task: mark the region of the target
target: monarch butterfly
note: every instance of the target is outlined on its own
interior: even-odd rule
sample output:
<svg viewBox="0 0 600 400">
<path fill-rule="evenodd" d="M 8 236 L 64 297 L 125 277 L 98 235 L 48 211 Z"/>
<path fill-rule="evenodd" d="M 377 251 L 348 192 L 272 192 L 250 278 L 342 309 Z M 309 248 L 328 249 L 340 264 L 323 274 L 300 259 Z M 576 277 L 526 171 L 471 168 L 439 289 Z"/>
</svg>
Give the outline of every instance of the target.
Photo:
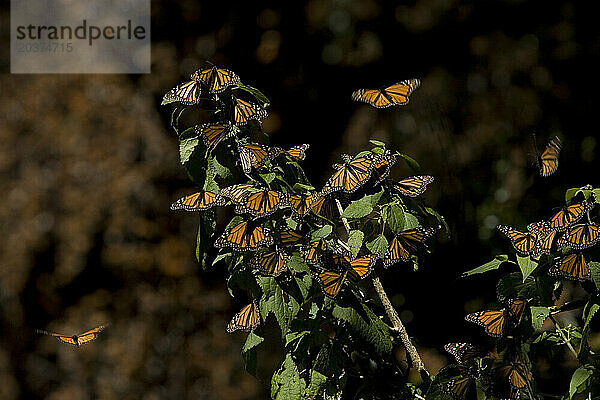
<svg viewBox="0 0 600 400">
<path fill-rule="evenodd" d="M 324 294 L 332 298 L 336 296 L 339 292 L 346 278 L 349 271 L 345 270 L 341 272 L 331 271 L 324 271 L 316 275 L 317 279 L 321 285 L 322 290 Z"/>
<path fill-rule="evenodd" d="M 373 168 L 373 175 L 375 180 L 374 185 L 375 185 L 384 180 L 389 174 L 393 166 L 396 162 L 396 158 L 393 154 L 388 156 L 381 156 L 375 164 Z"/>
<path fill-rule="evenodd" d="M 558 241 L 557 244 L 560 247 L 570 247 L 574 249 L 579 250 L 593 246 L 600 240 L 600 228 L 598 225 L 590 224 L 584 224 L 570 227 Z"/>
<path fill-rule="evenodd" d="M 511 363 L 497 368 L 496 372 L 500 378 L 504 379 L 508 378 L 508 382 L 513 389 L 519 391 L 527 387 L 530 383 L 533 378 L 533 376 L 525 364 L 520 362 L 511 362 Z"/>
<path fill-rule="evenodd" d="M 527 233 L 521 232 L 509 226 L 503 225 L 498 225 L 497 229 L 510 239 L 512 244 L 516 251 L 522 254 L 528 255 L 532 254 L 533 250 L 538 238 L 538 234 L 530 232 Z"/>
<path fill-rule="evenodd" d="M 276 251 L 271 251 L 262 253 L 257 255 L 250 260 L 250 264 L 253 268 L 257 269 L 264 274 L 276 277 L 278 276 L 287 269 L 287 265 L 289 258 L 284 252 L 278 250 Z"/>
<path fill-rule="evenodd" d="M 284 230 L 279 232 L 279 234 L 280 242 L 285 246 L 293 246 L 303 241 L 305 236 L 298 232 L 291 230 Z"/>
<path fill-rule="evenodd" d="M 203 83 L 208 89 L 209 93 L 222 93 L 227 87 L 238 84 L 240 82 L 240 78 L 232 71 L 225 69 L 220 69 L 215 66 L 211 68 L 202 70 L 198 70 L 191 75 L 191 79 Z"/>
<path fill-rule="evenodd" d="M 577 203 L 563 208 L 550 218 L 550 228 L 560 231 L 564 231 L 572 224 L 576 222 L 582 218 L 587 212 L 593 209 L 595 205 L 595 201 L 582 201 L 581 203 Z"/>
<path fill-rule="evenodd" d="M 307 215 L 313 206 L 316 201 L 322 197 L 319 193 L 312 193 L 308 195 L 301 195 L 297 194 L 289 195 L 288 202 L 291 207 L 293 214 L 294 220 L 300 220 Z"/>
<path fill-rule="evenodd" d="M 483 327 L 488 335 L 495 337 L 500 337 L 504 334 L 506 318 L 505 317 L 505 311 L 503 310 L 498 311 L 492 310 L 487 310 L 469 314 L 465 318 L 465 320 L 479 325 Z"/>
<path fill-rule="evenodd" d="M 409 80 L 405 80 L 382 89 L 361 89 L 357 90 L 352 93 L 352 99 L 356 101 L 367 103 L 377 108 L 386 108 L 395 105 L 403 105 L 409 103 L 409 97 L 413 91 L 419 87 L 421 83 L 419 79 L 411 79 Z"/>
<path fill-rule="evenodd" d="M 216 240 L 215 245 L 216 248 L 230 247 L 235 250 L 242 251 L 247 250 L 254 251 L 258 250 L 261 246 L 268 246 L 273 244 L 273 238 L 270 234 L 269 229 L 258 226 L 250 229 L 248 221 L 243 221 L 238 224 L 228 229 Z"/>
<path fill-rule="evenodd" d="M 223 206 L 226 202 L 224 198 L 217 194 L 207 191 L 203 191 L 183 197 L 179 199 L 171 205 L 170 210 L 176 210 L 183 209 L 189 211 L 201 211 L 206 210 L 214 206 Z"/>
<path fill-rule="evenodd" d="M 470 375 L 462 376 L 458 378 L 453 379 L 446 383 L 442 385 L 442 390 L 446 393 L 450 395 L 457 400 L 467 400 L 473 398 L 475 386 L 475 377 Z"/>
<path fill-rule="evenodd" d="M 415 176 L 403 179 L 393 186 L 402 194 L 411 197 L 416 197 L 426 191 L 427 185 L 434 181 L 434 176 Z"/>
<path fill-rule="evenodd" d="M 243 171 L 247 174 L 254 168 L 259 168 L 267 161 L 273 159 L 276 155 L 276 149 L 265 145 L 247 144 L 241 144 L 239 142 L 237 146 Z"/>
<path fill-rule="evenodd" d="M 540 175 L 543 177 L 546 177 L 551 175 L 557 170 L 558 166 L 558 160 L 562 145 L 561 146 L 561 141 L 558 136 L 557 136 L 550 140 L 548 144 L 542 153 L 538 156 L 536 160 Z"/>
<path fill-rule="evenodd" d="M 180 84 L 172 89 L 163 96 L 163 102 L 169 102 L 178 101 L 185 105 L 194 105 L 200 103 L 201 93 L 201 84 L 197 80 L 193 80 Z"/>
<path fill-rule="evenodd" d="M 82 333 L 78 335 L 68 336 L 64 335 L 43 330 L 36 330 L 37 334 L 38 333 L 49 335 L 55 337 L 59 342 L 72 345 L 78 347 L 82 345 L 90 342 L 96 339 L 101 331 L 105 329 L 109 325 L 102 325 Z"/>
<path fill-rule="evenodd" d="M 233 202 L 237 204 L 241 203 L 248 196 L 252 193 L 251 189 L 255 186 L 248 184 L 237 184 L 221 189 L 219 193 L 220 195 L 229 198 Z"/>
<path fill-rule="evenodd" d="M 333 257 L 334 264 L 343 266 L 351 271 L 354 275 L 360 279 L 363 279 L 371 273 L 372 267 L 375 263 L 379 256 L 377 254 L 373 254 L 352 259 L 350 254 L 334 254 Z"/>
<path fill-rule="evenodd" d="M 444 346 L 445 351 L 452 355 L 459 364 L 463 364 L 469 361 L 478 356 L 482 355 L 483 353 L 479 348 L 472 344 L 463 342 L 461 343 L 449 343 Z"/>
<path fill-rule="evenodd" d="M 237 330 L 250 331 L 255 329 L 258 325 L 261 319 L 259 309 L 255 301 L 251 301 L 253 302 L 245 306 L 237 313 L 234 316 L 227 326 L 226 330 L 229 334 Z"/>
<path fill-rule="evenodd" d="M 228 136 L 231 130 L 231 125 L 216 124 L 212 124 L 206 123 L 207 124 L 197 125 L 194 128 L 196 133 L 202 138 L 204 143 L 207 148 L 211 151 L 225 138 Z"/>
<path fill-rule="evenodd" d="M 555 276 L 559 276 L 574 280 L 583 281 L 591 279 L 591 272 L 588 266 L 588 264 L 583 253 L 577 253 L 573 254 L 570 254 L 559 260 L 549 269 L 549 274 Z"/>
<path fill-rule="evenodd" d="M 286 204 L 285 194 L 269 190 L 262 191 L 250 194 L 241 201 L 235 208 L 235 212 L 241 214 L 248 213 L 256 217 L 261 217 L 273 214 L 276 211 L 282 206 Z"/>
<path fill-rule="evenodd" d="M 509 316 L 512 320 L 512 322 L 516 325 L 520 324 L 522 317 L 524 316 L 528 301 L 524 299 L 510 299 L 508 302 L 508 308 Z"/>
<path fill-rule="evenodd" d="M 413 229 L 407 230 L 396 234 L 392 240 L 384 257 L 384 266 L 387 267 L 401 261 L 409 261 L 411 253 L 416 252 L 418 244 L 421 244 L 435 233 L 435 228 L 428 228 L 418 227 Z"/>
<path fill-rule="evenodd" d="M 261 120 L 267 116 L 267 112 L 258 105 L 254 103 L 247 102 L 240 99 L 234 98 L 234 117 L 235 125 L 240 126 L 246 125 L 250 120 Z"/>
<path fill-rule="evenodd" d="M 370 179 L 373 166 L 377 158 L 374 153 L 368 153 L 364 155 L 353 159 L 348 154 L 343 154 L 342 157 L 344 164 L 334 164 L 333 167 L 337 170 L 329 179 L 321 192 L 324 195 L 337 191 L 342 190 L 348 193 L 354 192 Z"/>
<path fill-rule="evenodd" d="M 306 262 L 313 264 L 317 263 L 322 252 L 324 252 L 327 248 L 326 243 L 324 239 L 321 239 L 304 246 L 301 250 L 301 255 Z"/>
<path fill-rule="evenodd" d="M 279 154 L 284 154 L 290 157 L 300 160 L 304 160 L 306 156 L 305 151 L 311 146 L 308 144 L 304 144 L 296 146 L 295 146 L 288 150 L 285 150 L 278 148 Z"/>
</svg>

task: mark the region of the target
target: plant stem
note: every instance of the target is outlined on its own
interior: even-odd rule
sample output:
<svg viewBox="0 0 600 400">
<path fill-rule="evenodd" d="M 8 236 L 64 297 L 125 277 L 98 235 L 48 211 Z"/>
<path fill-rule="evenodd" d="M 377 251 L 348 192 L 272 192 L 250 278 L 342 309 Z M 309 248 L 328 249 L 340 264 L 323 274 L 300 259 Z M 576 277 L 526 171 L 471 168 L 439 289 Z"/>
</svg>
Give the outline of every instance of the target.
<svg viewBox="0 0 600 400">
<path fill-rule="evenodd" d="M 393 327 L 391 328 L 395 331 L 398 332 L 401 340 L 408 353 L 412 363 L 419 373 L 424 382 L 428 383 L 431 381 L 430 376 L 416 348 L 411 341 L 409 336 L 398 314 L 392 305 L 378 277 L 374 276 L 372 280 L 375 290 L 378 295 L 387 315 L 391 322 Z M 350 227 L 346 218 L 342 217 L 343 211 L 340 201 L 336 199 L 336 204 L 343 224 L 348 234 L 350 233 Z"/>
<path fill-rule="evenodd" d="M 578 358 L 578 354 L 577 353 L 569 341 L 564 334 L 560 326 L 552 314 L 549 314 L 549 318 L 551 319 L 560 335 L 569 349 L 574 355 L 576 359 Z"/>
</svg>

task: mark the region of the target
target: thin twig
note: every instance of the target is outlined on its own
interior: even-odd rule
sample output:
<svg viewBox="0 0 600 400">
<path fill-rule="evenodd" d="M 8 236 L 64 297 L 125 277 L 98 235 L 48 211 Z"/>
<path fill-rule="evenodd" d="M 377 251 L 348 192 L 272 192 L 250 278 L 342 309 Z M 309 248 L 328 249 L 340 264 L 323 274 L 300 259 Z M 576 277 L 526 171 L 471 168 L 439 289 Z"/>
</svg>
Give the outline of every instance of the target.
<svg viewBox="0 0 600 400">
<path fill-rule="evenodd" d="M 579 357 L 578 356 L 577 352 L 575 350 L 572 346 L 570 342 L 566 337 L 563 332 L 560 326 L 554 317 L 550 314 L 549 317 L 551 319 L 560 335 L 571 352 L 574 354 L 575 358 Z"/>
<path fill-rule="evenodd" d="M 399 333 L 400 338 L 407 351 L 414 366 L 420 374 L 423 381 L 428 383 L 431 381 L 430 376 L 416 348 L 411 341 L 409 336 L 398 314 L 391 303 L 378 277 L 374 276 L 372 280 L 375 290 L 381 301 L 388 317 L 392 323 L 393 330 Z M 343 224 L 349 236 L 350 227 L 346 218 L 342 217 L 343 211 L 340 201 L 336 199 L 336 204 Z"/>
</svg>

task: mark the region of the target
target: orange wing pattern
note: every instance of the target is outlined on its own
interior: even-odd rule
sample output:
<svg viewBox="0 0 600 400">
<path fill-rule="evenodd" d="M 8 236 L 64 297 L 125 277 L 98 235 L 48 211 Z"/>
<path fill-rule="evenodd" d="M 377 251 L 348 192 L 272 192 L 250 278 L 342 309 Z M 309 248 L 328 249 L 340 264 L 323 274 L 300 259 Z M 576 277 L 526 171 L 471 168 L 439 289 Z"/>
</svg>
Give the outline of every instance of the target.
<svg viewBox="0 0 600 400">
<path fill-rule="evenodd" d="M 368 153 L 352 160 L 349 155 L 343 155 L 344 164 L 335 164 L 334 166 L 337 170 L 328 181 L 321 192 L 324 195 L 340 190 L 349 193 L 354 192 L 368 181 L 371 175 L 372 169 L 375 163 L 378 158 L 372 153 Z"/>
<path fill-rule="evenodd" d="M 200 84 L 197 80 L 192 80 L 181 84 L 177 86 L 163 96 L 163 101 L 172 102 L 177 101 L 185 105 L 194 105 L 200 103 L 201 93 L 201 89 Z"/>
<path fill-rule="evenodd" d="M 266 190 L 250 194 L 241 201 L 235 208 L 235 212 L 241 214 L 248 213 L 256 217 L 264 217 L 272 214 L 282 206 L 286 205 L 286 198 L 284 193 L 277 192 L 277 191 Z"/>
<path fill-rule="evenodd" d="M 251 190 L 255 186 L 248 184 L 239 184 L 226 187 L 220 190 L 219 195 L 229 198 L 233 202 L 237 204 L 243 202 L 246 197 L 253 193 Z"/>
<path fill-rule="evenodd" d="M 256 251 L 261 247 L 273 244 L 273 238 L 268 229 L 258 226 L 253 229 L 249 227 L 248 221 L 242 221 L 242 222 L 227 230 L 216 240 L 215 245 L 218 248 L 229 247 L 239 251 Z"/>
<path fill-rule="evenodd" d="M 253 268 L 258 269 L 261 273 L 272 276 L 279 276 L 283 272 L 287 270 L 287 263 L 290 257 L 281 251 L 269 251 L 257 255 L 251 259 L 250 264 Z"/>
<path fill-rule="evenodd" d="M 570 247 L 574 249 L 579 250 L 593 246 L 600 240 L 600 226 L 593 224 L 584 224 L 570 227 L 557 242 L 558 247 Z"/>
<path fill-rule="evenodd" d="M 326 295 L 333 298 L 338 294 L 347 276 L 347 271 L 339 273 L 334 271 L 325 271 L 315 275 L 320 284 L 323 292 Z"/>
<path fill-rule="evenodd" d="M 483 327 L 488 335 L 495 337 L 499 337 L 504 334 L 505 326 L 505 315 L 504 311 L 497 311 L 490 310 L 486 311 L 482 311 L 470 314 L 468 314 L 465 318 L 467 321 L 475 323 Z"/>
<path fill-rule="evenodd" d="M 575 254 L 570 254 L 557 261 L 549 270 L 549 275 L 557 276 L 580 281 L 591 280 L 591 272 L 585 257 L 583 253 L 573 253 Z"/>
<path fill-rule="evenodd" d="M 306 150 L 311 146 L 308 144 L 303 144 L 301 145 L 295 146 L 288 150 L 278 149 L 279 150 L 279 154 L 284 154 L 290 157 L 294 158 L 298 160 L 304 160 L 306 156 Z"/>
<path fill-rule="evenodd" d="M 227 87 L 238 84 L 240 82 L 240 78 L 232 71 L 225 69 L 221 69 L 216 67 L 197 71 L 191 75 L 191 79 L 201 82 L 208 88 L 209 93 L 222 93 Z"/>
<path fill-rule="evenodd" d="M 356 101 L 367 103 L 377 108 L 386 108 L 395 105 L 403 105 L 408 103 L 410 94 L 420 86 L 420 79 L 409 79 L 387 87 L 384 89 L 360 89 L 352 93 L 352 99 Z"/>
<path fill-rule="evenodd" d="M 90 342 L 96 339 L 101 331 L 105 329 L 109 325 L 102 325 L 95 328 L 89 330 L 78 335 L 74 335 L 70 337 L 65 335 L 51 332 L 43 330 L 36 330 L 37 334 L 38 333 L 49 335 L 55 337 L 59 342 L 72 345 L 78 347 L 82 345 Z"/>
<path fill-rule="evenodd" d="M 227 326 L 226 330 L 229 334 L 237 330 L 248 331 L 254 330 L 258 325 L 261 319 L 259 309 L 255 301 L 245 306 L 237 313 L 234 316 Z"/>
<path fill-rule="evenodd" d="M 267 161 L 273 159 L 277 154 L 277 150 L 268 146 L 251 144 L 243 144 L 238 143 L 238 150 L 243 171 L 247 174 L 254 168 L 259 168 Z"/>
<path fill-rule="evenodd" d="M 509 226 L 502 225 L 498 225 L 496 228 L 510 239 L 513 246 L 519 253 L 526 255 L 532 254 L 538 238 L 538 234 L 529 232 L 527 233 L 521 232 Z"/>
<path fill-rule="evenodd" d="M 261 120 L 267 116 L 267 112 L 258 105 L 254 103 L 247 102 L 243 100 L 235 98 L 234 111 L 234 121 L 237 126 L 242 126 L 246 124 L 251 120 Z"/>
<path fill-rule="evenodd" d="M 322 197 L 319 193 L 313 193 L 309 195 L 302 195 L 296 194 L 288 196 L 288 202 L 292 209 L 294 219 L 300 220 L 306 216 L 313 206 L 316 201 Z"/>
<path fill-rule="evenodd" d="M 374 183 L 375 185 L 384 180 L 389 174 L 393 166 L 396 162 L 396 157 L 392 155 L 388 156 L 381 156 L 378 161 L 374 164 L 373 171 L 373 176 L 375 181 Z"/>
<path fill-rule="evenodd" d="M 395 235 L 390 244 L 384 258 L 384 266 L 387 267 L 401 261 L 405 262 L 409 260 L 411 255 L 417 251 L 418 245 L 422 245 L 425 241 L 435 233 L 435 228 L 426 228 L 418 227 L 416 228 L 401 232 Z"/>
<path fill-rule="evenodd" d="M 434 181 L 434 176 L 414 176 L 407 178 L 403 179 L 395 184 L 394 183 L 394 188 L 398 190 L 403 195 L 411 197 L 415 197 L 421 195 L 426 189 L 428 184 Z"/>
<path fill-rule="evenodd" d="M 537 161 L 540 174 L 543 178 L 551 175 L 557 170 L 558 166 L 558 160 L 560 152 L 562 147 L 561 140 L 557 136 L 550 140 L 550 141 L 544 150 L 539 157 Z"/>
<path fill-rule="evenodd" d="M 301 255 L 306 262 L 313 264 L 317 263 L 322 252 L 326 251 L 326 245 L 325 240 L 321 239 L 304 246 L 301 250 Z"/>
<path fill-rule="evenodd" d="M 554 215 L 550 218 L 550 228 L 560 231 L 566 230 L 569 226 L 578 221 L 589 211 L 593 209 L 596 203 L 593 201 L 583 201 L 583 202 L 570 205 L 571 206 L 564 207 Z"/>
<path fill-rule="evenodd" d="M 216 124 L 210 124 L 206 123 L 208 124 L 197 125 L 194 127 L 196 133 L 202 138 L 205 145 L 210 151 L 214 150 L 219 143 L 228 136 L 231 130 L 230 125 Z"/>
<path fill-rule="evenodd" d="M 223 206 L 226 202 L 224 198 L 217 194 L 207 191 L 192 194 L 179 199 L 170 206 L 171 210 L 176 210 L 183 209 L 187 211 L 201 211 L 206 210 L 214 206 Z"/>
</svg>

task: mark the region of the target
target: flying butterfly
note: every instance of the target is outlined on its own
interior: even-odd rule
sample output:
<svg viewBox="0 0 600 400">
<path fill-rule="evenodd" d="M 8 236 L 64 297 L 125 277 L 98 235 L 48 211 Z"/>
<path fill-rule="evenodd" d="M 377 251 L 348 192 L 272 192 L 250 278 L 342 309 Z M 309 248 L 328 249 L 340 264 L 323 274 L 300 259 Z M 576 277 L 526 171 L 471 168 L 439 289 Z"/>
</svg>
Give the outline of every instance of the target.
<svg viewBox="0 0 600 400">
<path fill-rule="evenodd" d="M 352 93 L 352 99 L 356 101 L 367 103 L 377 108 L 386 108 L 395 105 L 403 105 L 409 103 L 409 97 L 413 91 L 419 87 L 421 83 L 419 79 L 411 79 L 409 80 L 405 80 L 382 89 L 361 89 L 357 90 Z"/>
<path fill-rule="evenodd" d="M 235 125 L 240 126 L 246 125 L 250 120 L 262 120 L 267 116 L 267 112 L 258 105 L 254 103 L 248 102 L 234 97 L 234 119 Z"/>
<path fill-rule="evenodd" d="M 550 222 L 550 228 L 560 231 L 566 230 L 569 226 L 578 221 L 589 211 L 593 209 L 595 205 L 595 201 L 590 201 L 584 200 L 584 201 L 570 205 L 571 206 L 564 207 L 551 217 Z"/>
<path fill-rule="evenodd" d="M 163 102 L 172 102 L 177 101 L 185 105 L 194 105 L 199 103 L 201 98 L 201 84 L 199 81 L 192 79 L 193 80 L 180 84 L 172 89 L 163 96 Z"/>
<path fill-rule="evenodd" d="M 242 144 L 238 143 L 237 147 L 243 171 L 247 174 L 251 172 L 252 168 L 260 168 L 265 162 L 274 158 L 277 154 L 276 149 L 265 145 L 249 144 Z"/>
<path fill-rule="evenodd" d="M 242 203 L 246 197 L 253 193 L 250 189 L 254 189 L 254 186 L 249 184 L 238 184 L 226 187 L 220 190 L 219 195 L 229 198 L 233 203 L 238 204 Z"/>
<path fill-rule="evenodd" d="M 403 195 L 411 197 L 415 197 L 421 195 L 427 189 L 427 185 L 434 181 L 434 176 L 415 176 L 403 179 L 398 182 L 394 184 L 394 188 L 398 190 Z"/>
<path fill-rule="evenodd" d="M 231 125 L 205 123 L 206 124 L 198 125 L 194 127 L 196 134 L 202 138 L 205 145 L 210 151 L 214 150 L 221 141 L 228 136 L 231 131 Z"/>
<path fill-rule="evenodd" d="M 557 261 L 549 270 L 549 274 L 553 276 L 558 276 L 580 281 L 591 280 L 591 272 L 585 257 L 583 253 L 573 253 L 575 254 L 570 254 Z"/>
<path fill-rule="evenodd" d="M 248 331 L 254 330 L 258 325 L 261 319 L 259 309 L 255 301 L 245 306 L 237 313 L 234 316 L 227 326 L 226 330 L 229 334 L 237 330 Z"/>
<path fill-rule="evenodd" d="M 387 267 L 401 261 L 405 262 L 409 260 L 411 255 L 417 251 L 418 245 L 422 244 L 435 233 L 435 228 L 428 228 L 418 227 L 416 228 L 397 233 L 392 240 L 384 257 L 384 266 Z"/>
<path fill-rule="evenodd" d="M 264 252 L 253 257 L 250 261 L 251 266 L 266 275 L 277 277 L 283 272 L 287 270 L 287 265 L 289 258 L 285 253 L 279 250 Z"/>
<path fill-rule="evenodd" d="M 304 160 L 306 156 L 306 150 L 311 146 L 308 144 L 304 144 L 296 146 L 295 146 L 289 149 L 290 150 L 285 150 L 278 148 L 276 149 L 278 150 L 280 155 L 284 154 L 292 158 L 294 158 L 298 160 Z"/>
<path fill-rule="evenodd" d="M 208 93 L 220 93 L 230 86 L 238 84 L 240 82 L 240 78 L 232 71 L 225 69 L 217 68 L 215 65 L 214 67 L 202 70 L 198 70 L 191 75 L 191 79 L 203 83 L 208 89 Z"/>
<path fill-rule="evenodd" d="M 579 250 L 593 246 L 600 240 L 600 226 L 593 224 L 584 224 L 578 225 L 569 228 L 557 242 L 558 247 L 570 247 L 574 249 Z"/>
<path fill-rule="evenodd" d="M 548 144 L 541 154 L 536 158 L 536 160 L 540 175 L 543 177 L 547 177 L 553 174 L 557 170 L 558 166 L 558 160 L 559 156 L 562 146 L 561 141 L 558 136 L 557 136 L 550 140 Z"/>
<path fill-rule="evenodd" d="M 538 238 L 538 234 L 531 232 L 522 232 L 515 229 L 509 226 L 503 225 L 498 225 L 497 229 L 510 239 L 512 244 L 516 251 L 521 254 L 528 255 L 532 254 Z"/>
<path fill-rule="evenodd" d="M 219 248 L 230 247 L 235 250 L 242 251 L 248 250 L 255 251 L 261 247 L 273 244 L 273 238 L 270 234 L 269 230 L 260 226 L 250 227 L 249 221 L 243 221 L 232 227 L 227 229 L 215 242 L 215 247 Z"/>
<path fill-rule="evenodd" d="M 287 204 L 285 194 L 275 191 L 269 190 L 265 190 L 249 194 L 235 207 L 235 212 L 239 214 L 248 213 L 256 217 L 264 217 L 272 214 L 281 207 Z"/>
<path fill-rule="evenodd" d="M 341 190 L 348 193 L 354 192 L 369 180 L 374 165 L 378 158 L 374 153 L 367 153 L 363 155 L 352 159 L 348 154 L 342 154 L 343 164 L 334 164 L 333 167 L 337 170 L 330 178 L 325 185 L 321 192 L 324 195 Z"/>
<path fill-rule="evenodd" d="M 82 333 L 78 335 L 68 336 L 43 330 L 36 330 L 37 333 L 49 335 L 55 337 L 59 342 L 72 345 L 78 347 L 82 345 L 90 342 L 96 339 L 101 331 L 105 329 L 109 325 L 102 325 Z"/>
<path fill-rule="evenodd" d="M 381 155 L 375 163 L 373 167 L 373 171 L 374 185 L 375 185 L 384 180 L 389 174 L 392 168 L 396 162 L 396 157 L 393 155 Z"/>
<path fill-rule="evenodd" d="M 172 204 L 170 208 L 172 210 L 178 210 L 182 209 L 188 211 L 203 211 L 215 206 L 223 206 L 226 202 L 224 198 L 217 194 L 207 191 L 202 191 L 181 198 Z"/>
</svg>

